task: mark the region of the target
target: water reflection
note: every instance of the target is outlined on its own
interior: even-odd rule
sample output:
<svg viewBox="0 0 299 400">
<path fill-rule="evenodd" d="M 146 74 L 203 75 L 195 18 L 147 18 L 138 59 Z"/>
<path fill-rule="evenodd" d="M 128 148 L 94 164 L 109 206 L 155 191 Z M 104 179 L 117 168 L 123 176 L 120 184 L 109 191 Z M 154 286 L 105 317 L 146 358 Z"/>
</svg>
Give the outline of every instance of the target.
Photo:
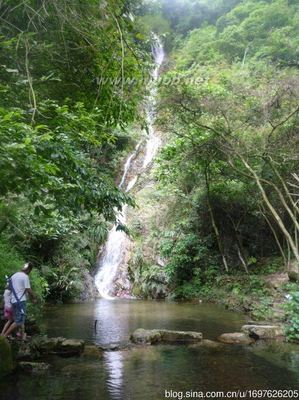
<svg viewBox="0 0 299 400">
<path fill-rule="evenodd" d="M 94 320 L 98 322 L 96 322 L 96 328 L 94 334 L 94 339 L 97 343 L 105 345 L 126 340 L 127 338 L 123 333 L 129 333 L 130 330 L 129 321 L 131 302 L 128 300 L 123 303 L 117 300 L 111 301 L 102 299 L 97 302 L 94 308 Z M 117 306 L 121 303 L 124 306 L 122 307 Z"/>
<path fill-rule="evenodd" d="M 18 373 L 0 382 L 0 400 L 79 400 L 83 399 L 104 400 L 155 400 L 164 398 L 164 390 L 186 391 L 191 390 L 211 390 L 225 391 L 242 389 L 297 389 L 299 384 L 299 347 L 292 344 L 259 342 L 256 346 L 221 346 L 217 348 L 208 348 L 200 346 L 143 346 L 124 351 L 106 352 L 98 357 L 65 358 L 54 358 L 47 361 L 53 366 L 47 373 L 33 375 Z M 73 338 L 80 338 L 101 344 L 126 341 L 133 330 L 139 327 L 151 329 L 158 328 L 202 331 L 205 338 L 213 339 L 221 333 L 237 331 L 245 321 L 243 315 L 229 312 L 220 307 L 203 304 L 194 305 L 147 301 L 117 300 L 113 301 L 101 300 L 93 304 L 67 305 L 48 308 L 45 318 L 48 336 L 63 336 Z M 97 332 L 94 331 L 94 319 L 98 320 Z"/>
<path fill-rule="evenodd" d="M 103 344 L 126 341 L 134 330 L 138 328 L 153 329 L 167 329 L 201 331 L 206 339 L 215 339 L 220 333 L 238 331 L 246 321 L 242 314 L 229 312 L 218 306 L 206 304 L 195 304 L 167 302 L 116 299 L 112 301 L 100 299 L 94 303 L 57 306 L 48 307 L 45 313 L 45 329 L 49 336 L 63 336 L 69 338 L 76 338 Z M 95 332 L 94 326 L 97 319 L 97 328 Z"/>
<path fill-rule="evenodd" d="M 116 400 L 121 399 L 119 400 L 124 400 L 123 377 L 123 353 L 119 352 L 106 352 L 104 356 L 104 361 L 105 359 L 104 365 L 106 370 L 107 376 L 107 389 L 111 396 L 111 399 Z"/>
</svg>

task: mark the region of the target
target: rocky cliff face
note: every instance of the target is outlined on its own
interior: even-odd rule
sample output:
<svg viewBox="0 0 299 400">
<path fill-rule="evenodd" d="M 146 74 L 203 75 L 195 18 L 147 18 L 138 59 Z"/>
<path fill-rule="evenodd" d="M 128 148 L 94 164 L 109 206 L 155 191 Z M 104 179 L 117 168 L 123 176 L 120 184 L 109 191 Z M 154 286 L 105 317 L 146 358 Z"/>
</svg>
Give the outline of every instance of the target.
<svg viewBox="0 0 299 400">
<path fill-rule="evenodd" d="M 76 300 L 79 302 L 86 302 L 94 300 L 98 297 L 98 291 L 95 285 L 94 278 L 87 269 L 84 269 L 82 273 L 83 282 L 83 289 L 79 296 Z"/>
<path fill-rule="evenodd" d="M 131 262 L 138 253 L 138 247 L 136 243 L 141 240 L 152 232 L 150 225 L 145 222 L 149 211 L 153 217 L 153 207 L 147 208 L 151 203 L 141 201 L 143 194 L 143 189 L 147 190 L 155 186 L 152 169 L 155 158 L 161 146 L 161 139 L 154 124 L 156 119 L 157 112 L 156 108 L 158 87 L 157 82 L 165 54 L 161 40 L 153 33 L 152 52 L 155 63 L 152 73 L 152 82 L 148 87 L 148 98 L 144 108 L 147 125 L 147 129 L 140 132 L 141 139 L 135 150 L 127 159 L 124 165 L 124 172 L 119 187 L 128 193 L 133 194 L 136 199 L 137 207 L 133 210 L 126 207 L 118 214 L 118 218 L 121 225 L 129 226 L 131 236 L 126 238 L 124 234 L 119 232 L 116 224 L 109 233 L 107 241 L 99 261 L 99 270 L 96 276 L 96 285 L 102 297 L 109 298 L 112 296 L 127 297 L 131 296 L 137 280 L 139 286 L 147 286 L 148 273 L 144 276 L 138 276 L 144 272 L 144 268 L 140 265 L 142 270 L 137 273 L 135 268 L 130 268 L 135 264 Z M 150 265 L 156 257 L 156 248 L 151 248 Z M 159 297 L 161 290 L 155 287 L 156 297 Z M 137 233 L 136 227 L 136 223 L 140 225 L 140 229 Z M 138 214 L 140 219 L 136 222 L 135 215 Z"/>
<path fill-rule="evenodd" d="M 162 206 L 161 203 L 157 197 L 156 182 L 153 171 L 155 166 L 154 162 L 150 162 L 145 169 L 143 167 L 146 151 L 146 137 L 144 137 L 138 152 L 132 161 L 131 167 L 126 179 L 127 182 L 131 182 L 135 177 L 137 178 L 134 186 L 129 193 L 134 197 L 136 204 L 136 208 L 128 207 L 126 211 L 126 223 L 131 235 L 126 235 L 123 246 L 123 250 L 122 262 L 117 271 L 113 284 L 113 290 L 110 294 L 117 297 L 127 298 L 142 295 L 138 287 L 141 283 L 137 278 L 134 265 L 136 258 L 140 252 L 140 248 L 142 248 L 142 255 L 143 263 L 151 265 L 158 265 L 157 259 L 159 259 L 158 250 L 155 245 L 150 236 L 151 229 L 153 225 L 159 222 L 159 212 Z M 159 143 L 161 140 L 160 135 L 158 137 Z"/>
</svg>

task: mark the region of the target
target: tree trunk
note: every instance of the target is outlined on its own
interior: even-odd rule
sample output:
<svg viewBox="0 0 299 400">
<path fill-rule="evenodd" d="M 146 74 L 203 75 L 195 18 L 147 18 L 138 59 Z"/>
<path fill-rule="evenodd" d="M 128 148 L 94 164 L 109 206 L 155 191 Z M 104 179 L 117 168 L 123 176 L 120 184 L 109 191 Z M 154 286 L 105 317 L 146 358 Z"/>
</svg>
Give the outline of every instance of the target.
<svg viewBox="0 0 299 400">
<path fill-rule="evenodd" d="M 260 179 L 257 174 L 254 170 L 247 162 L 242 155 L 238 154 L 239 157 L 245 167 L 250 173 L 254 179 L 266 205 L 270 211 L 286 238 L 289 244 L 295 258 L 298 263 L 299 263 L 299 254 L 298 249 L 293 239 L 284 224 L 280 216 L 271 203 L 268 197 L 262 184 Z"/>
<path fill-rule="evenodd" d="M 221 237 L 215 219 L 213 209 L 211 205 L 210 198 L 210 193 L 208 177 L 208 172 L 206 167 L 205 174 L 205 180 L 207 192 L 207 201 L 209 212 L 211 218 L 212 224 L 215 234 L 218 246 L 222 259 L 223 264 L 226 271 L 227 272 L 229 272 L 228 264 L 226 258 L 222 244 Z"/>
</svg>

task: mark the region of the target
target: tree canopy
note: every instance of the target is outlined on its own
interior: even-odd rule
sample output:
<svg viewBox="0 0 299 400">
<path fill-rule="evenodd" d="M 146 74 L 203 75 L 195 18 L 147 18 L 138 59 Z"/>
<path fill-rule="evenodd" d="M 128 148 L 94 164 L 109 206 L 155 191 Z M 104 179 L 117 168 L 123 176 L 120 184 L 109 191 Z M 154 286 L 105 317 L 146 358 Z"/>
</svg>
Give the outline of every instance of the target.
<svg viewBox="0 0 299 400">
<path fill-rule="evenodd" d="M 138 109 L 143 78 L 147 76 L 150 60 L 135 24 L 133 15 L 136 5 L 133 1 L 49 1 L 14 1 L 0 2 L 0 94 L 0 231 L 4 242 L 14 243 L 17 252 L 34 259 L 39 263 L 52 265 L 59 270 L 61 266 L 54 261 L 63 244 L 72 239 L 79 255 L 81 246 L 88 252 L 90 241 L 99 245 L 104 238 L 106 229 L 106 221 L 114 221 L 117 209 L 131 200 L 115 186 L 116 159 L 130 139 L 125 130 L 127 126 L 135 121 L 143 122 Z M 86 235 L 85 244 L 78 245 L 74 239 L 81 240 Z M 136 84 L 129 86 L 125 81 L 134 78 Z M 88 256 L 91 267 L 95 261 Z"/>
</svg>

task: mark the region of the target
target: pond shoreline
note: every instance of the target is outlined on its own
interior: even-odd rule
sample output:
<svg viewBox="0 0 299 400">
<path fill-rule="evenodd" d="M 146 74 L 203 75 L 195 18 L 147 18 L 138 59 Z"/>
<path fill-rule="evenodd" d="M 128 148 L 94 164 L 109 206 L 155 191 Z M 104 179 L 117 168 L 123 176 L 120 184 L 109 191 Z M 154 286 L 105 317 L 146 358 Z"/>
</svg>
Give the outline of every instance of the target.
<svg viewBox="0 0 299 400">
<path fill-rule="evenodd" d="M 98 395 L 105 400 L 127 398 L 153 400 L 163 397 L 163 391 L 168 388 L 175 390 L 196 389 L 199 385 L 204 390 L 231 390 L 236 386 L 247 389 L 262 388 L 284 389 L 295 387 L 299 382 L 297 367 L 299 360 L 298 347 L 283 342 L 281 338 L 274 340 L 254 340 L 240 328 L 249 323 L 243 314 L 226 310 L 221 306 L 202 303 L 194 304 L 178 302 L 133 300 L 112 300 L 100 299 L 92 303 L 71 304 L 47 306 L 42 327 L 49 337 L 37 336 L 31 338 L 32 346 L 36 352 L 36 358 L 30 360 L 25 344 L 23 350 L 23 359 L 18 360 L 19 367 L 0 381 L 0 390 L 5 399 L 22 400 L 26 395 L 26 400 L 48 400 L 52 398 L 60 400 L 72 400 L 76 398 L 93 398 Z M 183 342 L 190 334 L 192 339 L 195 331 L 195 340 Z M 230 340 L 226 343 L 221 343 L 223 339 Z M 95 320 L 99 321 L 95 329 Z M 159 383 L 156 378 L 158 373 Z"/>
</svg>

